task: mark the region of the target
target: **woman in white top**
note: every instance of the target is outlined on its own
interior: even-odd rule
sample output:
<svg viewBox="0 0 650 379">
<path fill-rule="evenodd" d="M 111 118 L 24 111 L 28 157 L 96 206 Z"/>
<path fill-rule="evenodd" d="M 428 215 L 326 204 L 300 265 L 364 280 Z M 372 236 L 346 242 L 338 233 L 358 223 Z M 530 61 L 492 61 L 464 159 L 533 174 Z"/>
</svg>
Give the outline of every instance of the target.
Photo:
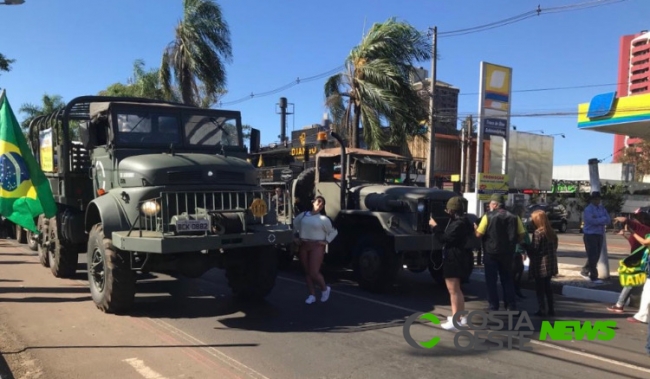
<svg viewBox="0 0 650 379">
<path fill-rule="evenodd" d="M 314 282 L 316 282 L 322 290 L 321 301 L 324 302 L 328 300 L 330 294 L 331 288 L 327 286 L 323 277 L 320 272 L 320 268 L 324 257 L 326 246 L 334 240 L 338 233 L 332 224 L 330 218 L 326 216 L 324 209 L 325 205 L 325 200 L 322 196 L 318 196 L 312 201 L 313 206 L 312 210 L 300 214 L 293 220 L 294 235 L 299 245 L 299 257 L 305 271 L 307 285 L 309 290 L 310 294 L 306 301 L 307 305 L 316 302 L 315 293 Z"/>
</svg>

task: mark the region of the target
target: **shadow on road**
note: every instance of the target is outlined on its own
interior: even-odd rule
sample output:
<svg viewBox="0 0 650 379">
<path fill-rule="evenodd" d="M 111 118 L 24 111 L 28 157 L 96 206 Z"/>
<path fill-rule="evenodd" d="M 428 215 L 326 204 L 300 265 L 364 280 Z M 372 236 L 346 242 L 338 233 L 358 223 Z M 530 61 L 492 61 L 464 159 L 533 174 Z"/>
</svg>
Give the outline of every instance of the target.
<svg viewBox="0 0 650 379">
<path fill-rule="evenodd" d="M 5 379 L 15 379 L 15 378 L 3 356 L 0 353 L 0 378 Z M 2 354 L 8 354 L 3 352 Z"/>
</svg>

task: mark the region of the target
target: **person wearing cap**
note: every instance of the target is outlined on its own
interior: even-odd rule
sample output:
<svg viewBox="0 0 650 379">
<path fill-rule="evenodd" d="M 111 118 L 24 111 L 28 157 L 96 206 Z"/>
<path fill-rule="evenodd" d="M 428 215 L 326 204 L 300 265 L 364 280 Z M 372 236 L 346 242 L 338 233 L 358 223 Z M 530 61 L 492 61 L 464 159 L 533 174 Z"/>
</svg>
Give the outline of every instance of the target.
<svg viewBox="0 0 650 379">
<path fill-rule="evenodd" d="M 506 310 L 517 310 L 516 302 L 515 287 L 513 279 L 513 262 L 518 243 L 522 242 L 527 232 L 520 218 L 505 209 L 505 201 L 502 195 L 496 194 L 491 197 L 489 205 L 489 211 L 482 219 L 476 230 L 476 236 L 483 239 L 485 275 L 489 306 L 488 311 L 499 311 L 499 302 L 497 279 L 501 281 L 504 291 L 504 302 Z"/>
<path fill-rule="evenodd" d="M 468 270 L 469 264 L 473 258 L 473 254 L 468 252 L 465 247 L 474 230 L 474 226 L 468 219 L 466 215 L 462 197 L 457 196 L 448 200 L 446 207 L 446 211 L 450 216 L 450 220 L 444 231 L 435 227 L 439 224 L 430 216 L 429 224 L 434 230 L 434 234 L 436 238 L 443 246 L 443 264 L 442 269 L 448 291 L 450 295 L 452 315 L 448 317 L 448 321 L 440 325 L 447 330 L 458 330 L 454 324 L 459 325 L 467 325 L 467 317 L 463 317 L 459 320 L 452 319 L 457 313 L 465 310 L 464 300 L 464 296 L 460 288 L 462 279 L 469 275 Z"/>
<path fill-rule="evenodd" d="M 598 279 L 598 271 L 597 266 L 603 245 L 605 229 L 611 222 L 610 216 L 607 210 L 601 205 L 601 197 L 599 192 L 593 192 L 591 195 L 591 203 L 584 209 L 583 219 L 584 223 L 583 230 L 583 239 L 587 256 L 587 261 L 579 274 L 584 278 L 589 279 L 595 284 L 600 284 L 603 282 Z"/>
</svg>

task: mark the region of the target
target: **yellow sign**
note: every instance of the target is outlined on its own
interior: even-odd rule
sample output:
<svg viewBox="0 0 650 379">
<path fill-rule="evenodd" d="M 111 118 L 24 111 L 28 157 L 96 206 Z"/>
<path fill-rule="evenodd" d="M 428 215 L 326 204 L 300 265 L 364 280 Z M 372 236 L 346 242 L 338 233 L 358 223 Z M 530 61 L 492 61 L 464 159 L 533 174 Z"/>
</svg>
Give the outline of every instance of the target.
<svg viewBox="0 0 650 379">
<path fill-rule="evenodd" d="M 254 216 L 258 218 L 265 216 L 268 212 L 268 207 L 266 203 L 263 199 L 259 198 L 253 201 L 250 207 L 250 209 Z"/>
<path fill-rule="evenodd" d="M 40 132 L 40 161 L 42 170 L 48 172 L 54 172 L 53 152 L 52 133 L 52 129 L 50 128 Z"/>
<path fill-rule="evenodd" d="M 458 174 L 452 174 L 451 177 L 451 182 L 460 182 L 460 175 Z"/>
<path fill-rule="evenodd" d="M 511 82 L 512 70 L 511 68 L 485 63 L 484 79 L 484 95 L 483 104 L 484 108 L 506 112 L 509 112 L 510 102 Z"/>
<path fill-rule="evenodd" d="M 502 195 L 507 194 L 509 189 L 508 184 L 508 179 L 507 175 L 499 174 L 484 173 L 480 173 L 477 185 L 478 185 L 479 200 L 483 200 L 485 201 L 489 200 L 492 195 L 496 194 L 500 194 Z"/>
<path fill-rule="evenodd" d="M 303 147 L 299 147 L 297 148 L 292 148 L 291 151 L 291 155 L 294 156 L 301 156 L 305 154 L 305 148 Z M 309 149 L 309 153 L 310 155 L 314 155 L 318 153 L 318 148 L 316 147 L 310 147 Z"/>
<path fill-rule="evenodd" d="M 305 146 L 306 140 L 306 133 L 304 132 L 300 134 L 299 139 L 301 146 Z"/>
</svg>

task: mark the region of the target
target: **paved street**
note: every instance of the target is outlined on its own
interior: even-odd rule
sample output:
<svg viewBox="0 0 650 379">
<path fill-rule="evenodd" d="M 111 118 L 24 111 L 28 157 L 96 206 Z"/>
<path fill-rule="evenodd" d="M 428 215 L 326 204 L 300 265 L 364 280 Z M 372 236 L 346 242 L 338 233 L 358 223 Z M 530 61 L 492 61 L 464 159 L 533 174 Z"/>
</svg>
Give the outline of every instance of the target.
<svg viewBox="0 0 650 379">
<path fill-rule="evenodd" d="M 444 290 L 433 284 L 427 273 L 418 274 L 404 273 L 392 293 L 377 296 L 360 290 L 351 283 L 347 272 L 325 272 L 335 291 L 327 304 L 304 305 L 305 287 L 297 267 L 283 272 L 273 293 L 265 304 L 247 305 L 232 301 L 222 272 L 216 270 L 197 280 L 175 279 L 165 276 L 141 280 L 135 311 L 131 316 L 104 315 L 94 308 L 85 281 L 85 272 L 80 273 L 77 280 L 56 279 L 39 264 L 33 252 L 8 241 L 0 242 L 0 352 L 15 372 L 7 378 L 133 378 L 160 379 L 183 378 L 413 378 L 436 377 L 459 378 L 572 378 L 585 376 L 591 378 L 650 378 L 650 358 L 643 352 L 647 326 L 624 322 L 625 315 L 611 315 L 602 306 L 558 297 L 558 319 L 602 320 L 611 319 L 619 321 L 616 338 L 611 341 L 535 342 L 531 353 L 514 350 L 462 352 L 453 348 L 453 333 L 431 326 L 417 325 L 412 328 L 413 338 L 422 341 L 436 335 L 442 337 L 439 345 L 430 350 L 415 350 L 404 341 L 402 324 L 412 313 L 432 311 L 441 317 L 449 314 L 449 302 Z M 482 309 L 485 305 L 482 282 L 465 286 L 468 309 Z M 535 312 L 533 293 L 527 291 L 528 298 L 522 308 Z M 540 320 L 533 319 L 538 329 Z"/>
</svg>

